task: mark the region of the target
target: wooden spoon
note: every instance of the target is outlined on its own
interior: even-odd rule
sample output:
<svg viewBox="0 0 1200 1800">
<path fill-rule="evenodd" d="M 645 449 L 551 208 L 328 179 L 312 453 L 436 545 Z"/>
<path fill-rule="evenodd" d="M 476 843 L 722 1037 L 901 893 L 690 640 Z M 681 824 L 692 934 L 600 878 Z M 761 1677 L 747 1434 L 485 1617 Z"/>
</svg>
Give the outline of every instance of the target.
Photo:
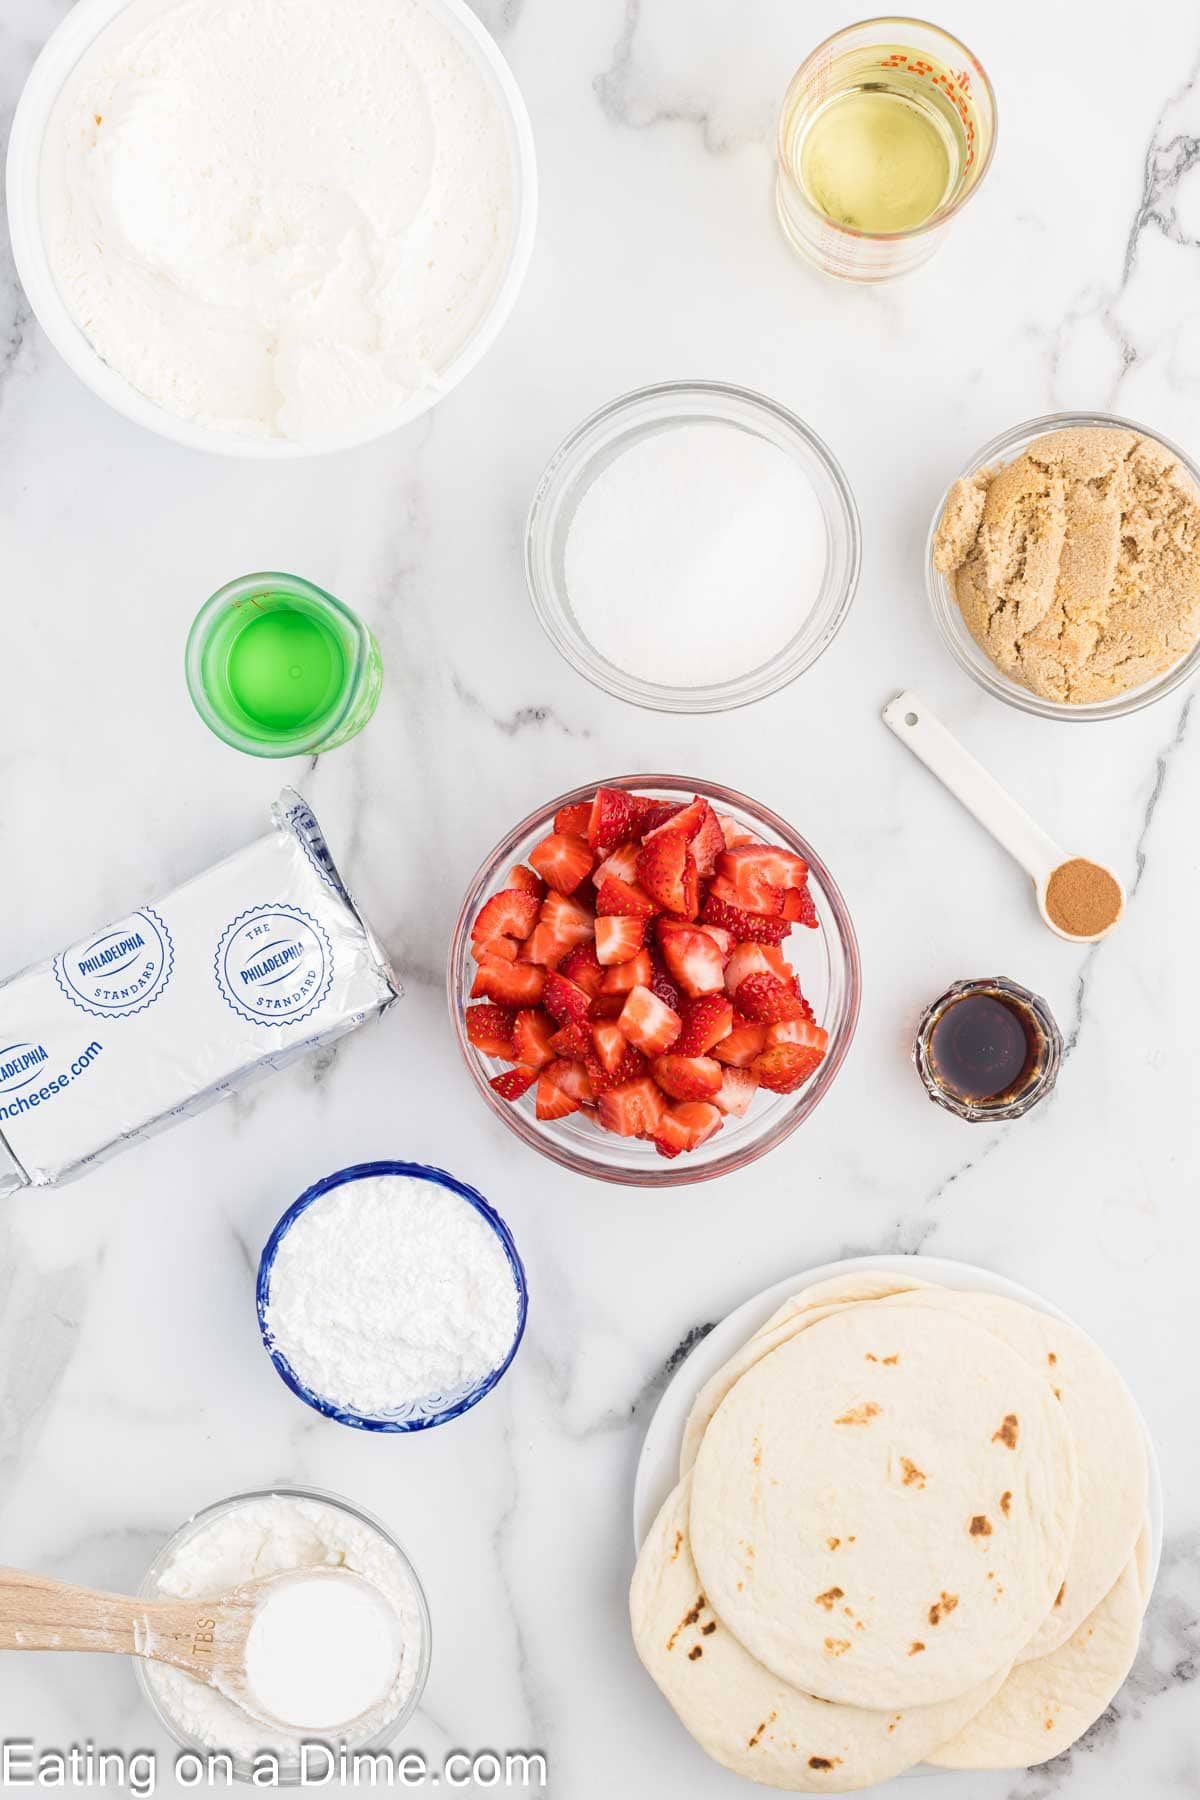
<svg viewBox="0 0 1200 1800">
<path fill-rule="evenodd" d="M 132 1655 L 174 1667 L 221 1692 L 261 1723 L 277 1728 L 344 1731 L 358 1720 L 292 1720 L 275 1717 L 256 1699 L 246 1674 L 246 1652 L 250 1632 L 267 1599 L 287 1584 L 314 1579 L 353 1583 L 382 1607 L 388 1604 L 372 1585 L 345 1568 L 319 1566 L 283 1572 L 247 1583 L 214 1598 L 147 1600 L 97 1591 L 17 1570 L 0 1568 L 0 1650 L 82 1651 Z"/>
</svg>

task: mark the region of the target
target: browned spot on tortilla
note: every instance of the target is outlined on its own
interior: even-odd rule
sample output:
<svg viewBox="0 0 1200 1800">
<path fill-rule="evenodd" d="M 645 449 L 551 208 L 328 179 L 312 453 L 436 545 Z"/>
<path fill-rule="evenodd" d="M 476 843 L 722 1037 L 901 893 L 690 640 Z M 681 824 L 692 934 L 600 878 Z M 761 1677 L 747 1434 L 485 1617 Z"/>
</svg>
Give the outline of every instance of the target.
<svg viewBox="0 0 1200 1800">
<path fill-rule="evenodd" d="M 1017 1415 L 1010 1413 L 1005 1415 L 1001 1425 L 992 1438 L 993 1442 L 1000 1442 L 1010 1449 L 1015 1449 L 1018 1440 L 1019 1428 L 1019 1420 Z"/>
<path fill-rule="evenodd" d="M 893 1354 L 883 1358 L 883 1362 L 884 1366 L 897 1366 L 900 1359 L 898 1354 Z"/>
<path fill-rule="evenodd" d="M 869 1421 L 880 1413 L 881 1407 L 873 1401 L 868 1401 L 859 1406 L 850 1409 L 845 1413 L 835 1419 L 834 1423 L 838 1425 L 867 1425 Z"/>
<path fill-rule="evenodd" d="M 902 1719 L 903 1714 L 897 1714 L 887 1725 L 887 1731 L 888 1735 L 892 1734 L 897 1728 Z"/>
<path fill-rule="evenodd" d="M 704 1595 L 700 1594 L 693 1606 L 683 1617 L 667 1641 L 667 1648 L 668 1652 L 673 1649 L 681 1633 L 686 1629 L 695 1625 L 706 1604 Z"/>
<path fill-rule="evenodd" d="M 701 1658 L 703 1654 L 702 1646 L 696 1644 L 688 1653 L 688 1659 L 693 1662 Z"/>
<path fill-rule="evenodd" d="M 758 1726 L 748 1741 L 748 1749 L 756 1747 L 764 1732 L 777 1716 L 776 1712 L 772 1711 Z"/>
<path fill-rule="evenodd" d="M 1053 1352 L 1048 1352 L 1048 1363 L 1053 1367 L 1057 1362 L 1057 1355 Z"/>
<path fill-rule="evenodd" d="M 914 1641 L 910 1646 L 908 1654 L 910 1657 L 916 1654 L 924 1652 L 926 1647 L 924 1643 L 920 1641 Z"/>
<path fill-rule="evenodd" d="M 856 1539 L 854 1535 L 849 1535 L 846 1541 L 850 1544 L 854 1543 Z"/>
<path fill-rule="evenodd" d="M 705 1636 L 713 1635 L 717 1628 L 716 1620 L 713 1620 L 701 1627 L 701 1634 Z"/>
<path fill-rule="evenodd" d="M 1054 1603 L 1054 1607 L 1057 1608 L 1061 1605 L 1065 1592 L 1065 1580 L 1059 1590 Z"/>
<path fill-rule="evenodd" d="M 815 1603 L 821 1606 L 827 1611 L 831 1611 L 835 1601 L 843 1597 L 844 1592 L 839 1586 L 834 1586 L 815 1597 Z"/>
<path fill-rule="evenodd" d="M 993 1528 L 989 1519 L 984 1515 L 974 1515 L 971 1520 L 969 1530 L 971 1536 L 991 1536 Z"/>
<path fill-rule="evenodd" d="M 1006 1517 L 1010 1514 L 1012 1499 L 1012 1494 L 1011 1490 L 1007 1490 L 1001 1495 L 999 1503 L 1001 1511 Z"/>
<path fill-rule="evenodd" d="M 1061 1402 L 1062 1398 L 1062 1394 L 1061 1389 L 1056 1386 L 1053 1386 L 1052 1390 L 1056 1398 Z"/>
<path fill-rule="evenodd" d="M 879 1359 L 874 1353 L 865 1353 L 865 1360 L 874 1363 L 878 1363 Z"/>
<path fill-rule="evenodd" d="M 824 1646 L 832 1655 L 839 1656 L 851 1648 L 851 1640 L 836 1639 L 828 1637 L 824 1639 Z"/>
<path fill-rule="evenodd" d="M 943 1617 L 954 1611 L 959 1603 L 959 1597 L 954 1594 L 950 1594 L 943 1590 L 938 1601 L 931 1605 L 928 1615 L 929 1623 L 933 1626 L 937 1626 Z"/>
<path fill-rule="evenodd" d="M 682 1547 L 683 1538 L 681 1531 L 676 1531 L 674 1545 L 671 1558 L 672 1562 L 677 1559 Z"/>
<path fill-rule="evenodd" d="M 98 113 L 94 115 L 94 122 L 99 127 L 102 123 L 102 115 Z"/>
<path fill-rule="evenodd" d="M 1044 1722 L 1044 1729 L 1048 1731 L 1053 1730 L 1053 1721 L 1051 1718 L 1047 1718 Z"/>
<path fill-rule="evenodd" d="M 837 1537 L 831 1537 L 826 1539 L 828 1549 L 832 1551 L 836 1550 L 841 1543 L 841 1539 Z"/>
<path fill-rule="evenodd" d="M 827 1771 L 841 1765 L 842 1759 L 838 1757 L 831 1758 L 813 1755 L 808 1760 L 808 1768 L 817 1771 Z"/>
<path fill-rule="evenodd" d="M 903 1486 L 915 1485 L 922 1489 L 926 1486 L 926 1476 L 912 1460 L 902 1455 L 900 1459 L 903 1475 Z"/>
</svg>

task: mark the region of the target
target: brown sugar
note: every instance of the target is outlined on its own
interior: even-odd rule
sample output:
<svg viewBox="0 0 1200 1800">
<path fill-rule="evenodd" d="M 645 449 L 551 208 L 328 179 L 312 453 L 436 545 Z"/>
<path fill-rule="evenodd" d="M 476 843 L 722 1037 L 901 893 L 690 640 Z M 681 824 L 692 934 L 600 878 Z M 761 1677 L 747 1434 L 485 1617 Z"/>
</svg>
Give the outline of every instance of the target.
<svg viewBox="0 0 1200 1800">
<path fill-rule="evenodd" d="M 1046 910 L 1054 925 L 1073 936 L 1087 939 L 1105 931 L 1119 918 L 1123 904 L 1122 890 L 1115 878 L 1103 867 L 1082 858 L 1073 858 L 1059 865 L 1051 874 L 1046 893 Z"/>
</svg>

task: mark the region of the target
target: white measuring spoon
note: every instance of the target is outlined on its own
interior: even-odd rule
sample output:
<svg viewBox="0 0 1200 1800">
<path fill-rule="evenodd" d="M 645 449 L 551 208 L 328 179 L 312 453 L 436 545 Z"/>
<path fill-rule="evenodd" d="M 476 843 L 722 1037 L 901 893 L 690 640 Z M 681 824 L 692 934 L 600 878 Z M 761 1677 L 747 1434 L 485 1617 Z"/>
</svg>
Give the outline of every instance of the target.
<svg viewBox="0 0 1200 1800">
<path fill-rule="evenodd" d="M 1032 878 L 1041 918 L 1051 931 L 1070 943 L 1093 943 L 1107 935 L 1122 918 L 1126 902 L 1125 890 L 1114 870 L 1094 859 L 1066 853 L 954 737 L 916 693 L 906 690 L 885 706 L 882 716 L 888 727 L 942 783 Z M 1120 891 L 1120 903 L 1115 918 L 1099 932 L 1087 936 L 1070 933 L 1055 923 L 1047 908 L 1047 891 L 1052 874 L 1064 864 L 1083 860 L 1111 877 Z"/>
</svg>

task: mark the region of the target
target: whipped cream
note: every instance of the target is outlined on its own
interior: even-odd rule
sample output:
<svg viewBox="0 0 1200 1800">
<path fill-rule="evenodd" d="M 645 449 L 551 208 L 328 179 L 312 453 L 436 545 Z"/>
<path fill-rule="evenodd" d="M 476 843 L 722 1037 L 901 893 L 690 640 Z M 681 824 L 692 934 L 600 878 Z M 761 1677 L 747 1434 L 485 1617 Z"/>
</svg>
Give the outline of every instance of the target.
<svg viewBox="0 0 1200 1800">
<path fill-rule="evenodd" d="M 481 322 L 500 286 L 512 244 L 514 175 L 505 111 L 488 75 L 441 16 L 416 0 L 134 0 L 90 46 L 65 84 L 48 123 L 41 172 L 42 233 L 63 301 L 100 355 L 146 397 L 183 418 L 247 436 L 319 443 L 385 419 L 438 379 Z"/>
</svg>

